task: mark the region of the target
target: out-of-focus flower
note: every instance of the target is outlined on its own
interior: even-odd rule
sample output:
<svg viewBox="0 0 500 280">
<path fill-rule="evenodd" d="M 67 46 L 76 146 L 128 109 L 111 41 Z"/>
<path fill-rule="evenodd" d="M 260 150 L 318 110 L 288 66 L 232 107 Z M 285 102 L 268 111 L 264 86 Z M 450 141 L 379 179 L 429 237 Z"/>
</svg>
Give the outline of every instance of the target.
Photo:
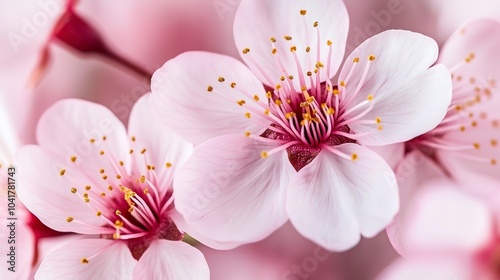
<svg viewBox="0 0 500 280">
<path fill-rule="evenodd" d="M 201 241 L 212 240 L 224 243 L 226 248 L 262 239 L 271 233 L 289 218 L 300 233 L 330 250 L 343 250 L 353 247 L 361 236 L 373 237 L 391 221 L 398 208 L 397 190 L 393 172 L 381 157 L 367 149 L 363 145 L 381 146 L 409 140 L 434 128 L 444 117 L 451 98 L 451 79 L 447 69 L 440 65 L 430 68 L 437 58 L 437 45 L 432 39 L 419 34 L 403 31 L 388 31 L 368 39 L 350 55 L 340 73 L 337 87 L 328 80 L 335 75 L 342 61 L 347 33 L 348 17 L 342 1 L 299 2 L 292 4 L 285 1 L 242 1 L 236 15 L 234 29 L 236 44 L 250 69 L 236 60 L 222 55 L 200 52 L 185 53 L 168 62 L 154 74 L 152 82 L 152 102 L 163 117 L 163 121 L 186 139 L 198 146 L 175 182 L 177 207 L 194 229 L 193 235 Z"/>
<path fill-rule="evenodd" d="M 495 215 L 486 203 L 461 191 L 457 185 L 446 179 L 441 178 L 424 184 L 413 193 L 412 199 L 402 206 L 406 216 L 399 221 L 399 229 L 403 231 L 405 260 L 398 260 L 388 267 L 377 279 L 383 280 L 420 279 L 494 280 L 500 278 L 500 234 L 495 222 Z"/>
<path fill-rule="evenodd" d="M 28 279 L 31 274 L 35 255 L 34 236 L 32 231 L 29 227 L 29 214 L 16 196 L 17 178 L 17 169 L 11 169 L 11 165 L 13 154 L 20 144 L 17 132 L 13 126 L 13 122 L 4 106 L 4 96 L 0 93 L 0 127 L 2 127 L 2 133 L 0 137 L 0 200 L 5 207 L 0 213 L 0 218 L 7 223 L 0 228 L 0 240 L 5 243 L 1 248 L 0 253 L 7 259 L 1 262 L 0 268 L 3 279 Z"/>
<path fill-rule="evenodd" d="M 63 100 L 54 105 L 41 117 L 37 130 L 38 146 L 32 145 L 21 148 L 13 161 L 25 170 L 19 174 L 20 187 L 18 193 L 25 206 L 48 226 L 59 231 L 83 234 L 85 238 L 59 248 L 48 254 L 42 262 L 36 276 L 40 278 L 91 278 L 97 275 L 101 278 L 112 279 L 152 278 L 173 279 L 208 279 L 209 271 L 202 254 L 188 244 L 181 242 L 183 234 L 174 221 L 176 216 L 171 187 L 174 173 L 191 152 L 191 146 L 166 130 L 152 117 L 145 100 L 141 99 L 133 108 L 127 134 L 124 126 L 109 110 L 99 105 L 79 100 Z"/>
<path fill-rule="evenodd" d="M 500 73 L 500 65 L 496 62 L 500 61 L 500 22 L 485 19 L 470 22 L 461 27 L 449 40 L 443 48 L 438 61 L 450 67 L 453 77 L 453 99 L 445 118 L 437 128 L 407 143 L 407 150 L 420 150 L 433 159 L 453 178 L 477 188 L 478 182 L 487 182 L 487 185 L 492 185 L 500 179 L 500 150 L 499 143 L 500 113 L 497 109 L 500 105 L 500 99 L 496 92 L 497 83 Z"/>
</svg>

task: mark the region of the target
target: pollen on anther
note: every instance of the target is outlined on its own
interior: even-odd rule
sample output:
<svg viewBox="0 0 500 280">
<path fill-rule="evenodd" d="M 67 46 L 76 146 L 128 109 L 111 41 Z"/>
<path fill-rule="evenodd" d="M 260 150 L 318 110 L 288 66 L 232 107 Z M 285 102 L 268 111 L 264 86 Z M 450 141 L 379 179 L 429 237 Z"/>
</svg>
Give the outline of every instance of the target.
<svg viewBox="0 0 500 280">
<path fill-rule="evenodd" d="M 357 63 L 361 60 L 357 57 L 353 59 L 353 63 Z"/>
<path fill-rule="evenodd" d="M 480 148 L 480 144 L 478 143 L 474 143 L 473 146 L 476 150 L 479 150 Z"/>
<path fill-rule="evenodd" d="M 262 151 L 261 154 L 261 158 L 267 158 L 268 156 L 268 155 L 267 151 Z"/>
<path fill-rule="evenodd" d="M 345 81 L 340 81 L 340 85 L 341 87 L 345 87 L 346 85 Z"/>
<path fill-rule="evenodd" d="M 166 168 L 168 168 L 172 167 L 172 164 L 169 162 L 166 163 Z"/>
<path fill-rule="evenodd" d="M 242 54 L 246 54 L 250 52 L 250 49 L 248 48 L 245 48 L 245 50 L 244 48 L 242 52 L 244 53 Z"/>
<path fill-rule="evenodd" d="M 115 213 L 115 214 L 119 216 L 120 214 L 121 216 L 121 211 L 120 210 L 116 210 Z M 115 225 L 117 221 L 118 223 L 118 219 L 115 223 Z"/>
<path fill-rule="evenodd" d="M 332 41 L 328 40 L 327 41 L 327 45 L 330 46 L 332 45 Z"/>
<path fill-rule="evenodd" d="M 101 155 L 105 155 L 103 154 L 105 153 L 102 149 L 99 154 Z"/>
<path fill-rule="evenodd" d="M 70 216 L 71 217 L 67 217 L 66 220 L 69 224 L 71 222 L 75 219 L 74 218 Z"/>
<path fill-rule="evenodd" d="M 72 163 L 76 162 L 77 158 L 76 156 L 71 156 L 70 158 L 71 162 L 74 162 Z"/>
<path fill-rule="evenodd" d="M 209 92 L 212 92 L 213 91 L 213 87 L 209 85 L 207 88 L 208 93 Z"/>
<path fill-rule="evenodd" d="M 243 134 L 247 137 L 250 137 L 251 135 L 251 133 L 247 131 Z"/>
<path fill-rule="evenodd" d="M 65 174 L 66 170 L 65 169 L 61 169 L 59 173 L 61 177 L 62 176 Z"/>
<path fill-rule="evenodd" d="M 373 98 L 373 94 L 372 96 L 371 94 L 367 96 L 367 100 L 370 101 L 372 101 L 374 97 Z"/>
<path fill-rule="evenodd" d="M 300 15 L 304 15 L 302 16 L 306 15 L 307 11 L 308 10 L 300 10 Z"/>
<path fill-rule="evenodd" d="M 292 46 L 291 48 L 290 46 L 290 51 L 293 52 L 294 52 L 298 49 L 297 48 L 296 46 Z"/>
<path fill-rule="evenodd" d="M 82 264 L 88 264 L 89 262 L 90 261 L 86 258 L 82 258 L 81 261 Z"/>
<path fill-rule="evenodd" d="M 255 101 L 259 101 L 261 99 L 256 95 L 254 95 L 253 98 Z"/>
<path fill-rule="evenodd" d="M 90 141 L 90 143 L 95 143 L 95 139 L 92 138 L 88 141 Z"/>
<path fill-rule="evenodd" d="M 246 112 L 245 115 L 246 118 L 251 118 L 251 114 L 248 112 Z"/>
<path fill-rule="evenodd" d="M 368 57 L 369 61 L 374 61 L 376 59 L 375 55 L 371 54 L 373 55 L 371 55 Z"/>
<path fill-rule="evenodd" d="M 351 156 L 351 160 L 355 161 L 356 160 L 358 159 L 358 155 L 355 153 L 354 152 Z"/>
<path fill-rule="evenodd" d="M 238 103 L 237 104 L 240 106 L 242 106 L 246 103 L 245 100 L 240 100 L 236 102 Z"/>
<path fill-rule="evenodd" d="M 491 139 L 490 144 L 494 147 L 496 147 L 498 145 L 498 141 L 495 139 Z"/>
<path fill-rule="evenodd" d="M 492 165 L 496 165 L 497 163 L 496 159 L 491 159 L 490 164 Z"/>
</svg>

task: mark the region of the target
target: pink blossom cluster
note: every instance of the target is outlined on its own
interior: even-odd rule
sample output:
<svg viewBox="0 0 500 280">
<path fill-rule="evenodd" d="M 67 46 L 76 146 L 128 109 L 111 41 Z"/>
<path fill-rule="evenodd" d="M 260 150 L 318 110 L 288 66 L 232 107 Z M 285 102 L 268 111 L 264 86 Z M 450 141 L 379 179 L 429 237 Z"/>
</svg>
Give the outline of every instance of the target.
<svg viewBox="0 0 500 280">
<path fill-rule="evenodd" d="M 497 90 L 500 73 L 500 5 L 492 0 L 465 1 L 397 0 L 258 0 L 164 1 L 28 0 L 17 3 L 0 0 L 0 206 L 0 279 L 43 279 L 293 280 L 300 279 L 331 280 L 500 280 L 500 99 Z"/>
</svg>

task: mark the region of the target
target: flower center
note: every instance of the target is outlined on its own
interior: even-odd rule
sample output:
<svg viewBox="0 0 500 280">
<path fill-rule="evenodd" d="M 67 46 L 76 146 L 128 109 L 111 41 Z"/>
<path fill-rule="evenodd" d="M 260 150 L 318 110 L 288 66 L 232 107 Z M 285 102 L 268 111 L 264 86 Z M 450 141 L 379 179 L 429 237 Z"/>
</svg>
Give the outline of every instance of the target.
<svg viewBox="0 0 500 280">
<path fill-rule="evenodd" d="M 94 184 L 81 187 L 70 187 L 71 193 L 80 197 L 83 203 L 104 222 L 101 226 L 87 223 L 78 217 L 71 216 L 66 218 L 66 222 L 82 224 L 95 229 L 101 234 L 101 238 L 120 240 L 126 241 L 134 258 L 139 259 L 154 239 L 163 239 L 178 241 L 183 239 L 183 233 L 179 231 L 175 224 L 169 216 L 173 208 L 173 201 L 172 190 L 168 187 L 171 183 L 171 179 L 160 178 L 155 166 L 148 163 L 147 148 L 140 148 L 139 151 L 128 150 L 128 160 L 116 162 L 105 149 L 101 149 L 98 156 L 104 159 L 103 164 L 105 168 L 95 167 L 97 172 L 88 175 Z M 77 173 L 71 170 L 61 169 L 59 175 L 72 182 L 82 182 Z M 76 165 L 79 160 L 76 156 L 71 156 L 70 161 Z M 168 161 L 163 168 L 170 169 L 173 165 Z M 81 263 L 88 263 L 91 258 L 83 258 Z M 90 139 L 91 144 L 97 145 L 96 139 Z M 132 137 L 132 143 L 136 141 L 135 137 Z M 103 136 L 104 143 L 107 136 Z M 172 175 L 167 171 L 167 175 Z"/>
<path fill-rule="evenodd" d="M 359 58 L 355 58 L 349 74 L 338 86 L 333 86 L 330 80 L 334 55 L 333 42 L 327 38 L 321 38 L 320 25 L 318 21 L 308 21 L 306 9 L 297 12 L 303 17 L 305 30 L 310 36 L 305 36 L 305 42 L 298 42 L 286 33 L 281 37 L 271 37 L 269 51 L 273 58 L 277 72 L 272 75 L 266 72 L 253 56 L 250 48 L 243 48 L 242 53 L 265 80 L 266 95 L 252 94 L 238 86 L 236 82 L 228 81 L 222 76 L 218 78 L 218 83 L 229 83 L 230 89 L 236 90 L 242 99 L 236 99 L 234 94 L 222 92 L 211 85 L 206 86 L 208 92 L 220 95 L 245 109 L 244 117 L 264 128 L 258 132 L 258 136 L 246 130 L 245 135 L 263 142 L 270 142 L 278 145 L 274 149 L 261 152 L 262 159 L 285 149 L 288 153 L 291 164 L 298 171 L 311 162 L 322 149 L 326 149 L 346 159 L 355 160 L 358 155 L 346 155 L 334 147 L 346 143 L 356 143 L 358 138 L 367 135 L 357 135 L 349 128 L 350 124 L 358 121 L 373 125 L 376 130 L 382 130 L 381 118 L 369 121 L 360 121 L 372 110 L 374 96 L 370 94 L 360 101 L 358 97 L 371 65 L 375 60 L 375 55 L 369 55 L 365 61 Z M 350 79 L 359 68 L 356 65 L 365 62 L 359 82 L 350 84 Z M 320 61 L 322 57 L 327 60 Z M 322 56 L 322 52 L 328 55 Z M 289 73 L 297 73 L 295 76 Z"/>
</svg>

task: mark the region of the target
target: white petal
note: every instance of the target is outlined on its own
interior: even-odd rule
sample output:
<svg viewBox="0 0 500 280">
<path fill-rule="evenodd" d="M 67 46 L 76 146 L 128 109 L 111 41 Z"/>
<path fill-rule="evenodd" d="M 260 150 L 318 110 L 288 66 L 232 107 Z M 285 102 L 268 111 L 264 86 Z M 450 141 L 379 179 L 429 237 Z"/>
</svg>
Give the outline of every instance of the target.
<svg viewBox="0 0 500 280">
<path fill-rule="evenodd" d="M 357 244 L 361 235 L 368 237 L 373 237 L 387 226 L 395 215 L 399 208 L 397 186 L 394 174 L 388 164 L 377 154 L 356 144 L 344 144 L 333 148 L 348 155 L 355 154 L 359 157 L 354 161 L 342 158 L 324 150 L 308 165 L 293 178 L 289 187 L 287 199 L 287 209 L 291 221 L 300 233 L 326 248 L 331 250 L 340 251 L 348 249 Z"/>
</svg>

